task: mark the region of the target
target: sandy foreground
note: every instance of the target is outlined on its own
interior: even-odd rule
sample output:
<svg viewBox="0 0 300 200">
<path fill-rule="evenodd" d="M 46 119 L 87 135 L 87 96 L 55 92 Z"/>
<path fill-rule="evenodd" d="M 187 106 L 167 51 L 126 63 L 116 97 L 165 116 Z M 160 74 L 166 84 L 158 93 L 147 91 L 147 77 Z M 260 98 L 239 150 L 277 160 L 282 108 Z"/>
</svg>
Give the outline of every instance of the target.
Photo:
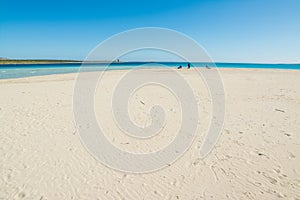
<svg viewBox="0 0 300 200">
<path fill-rule="evenodd" d="M 200 120 L 195 137 L 190 147 L 177 161 L 164 168 L 154 172 L 137 174 L 123 172 L 109 168 L 98 161 L 87 151 L 81 142 L 74 120 L 72 102 L 76 74 L 53 75 L 18 79 L 0 80 L 0 165 L 0 199 L 294 199 L 300 199 L 300 71 L 288 70 L 254 69 L 220 69 L 226 94 L 225 106 L 226 110 L 223 130 L 215 147 L 209 155 L 203 159 L 199 159 L 199 150 L 210 124 L 212 103 L 206 86 L 194 70 L 181 70 L 181 74 L 192 88 L 198 105 Z M 108 71 L 103 77 L 103 85 L 97 88 L 95 96 L 95 112 L 109 141 L 120 149 L 138 153 L 147 153 L 159 150 L 172 141 L 176 132 L 180 126 L 180 107 L 173 94 L 158 86 L 152 85 L 135 91 L 129 100 L 130 116 L 137 125 L 145 126 L 152 122 L 148 111 L 155 104 L 161 104 L 166 110 L 166 124 L 160 134 L 148 139 L 136 139 L 122 133 L 113 119 L 110 101 L 114 87 L 126 71 Z M 158 73 L 168 73 L 157 69 Z"/>
</svg>

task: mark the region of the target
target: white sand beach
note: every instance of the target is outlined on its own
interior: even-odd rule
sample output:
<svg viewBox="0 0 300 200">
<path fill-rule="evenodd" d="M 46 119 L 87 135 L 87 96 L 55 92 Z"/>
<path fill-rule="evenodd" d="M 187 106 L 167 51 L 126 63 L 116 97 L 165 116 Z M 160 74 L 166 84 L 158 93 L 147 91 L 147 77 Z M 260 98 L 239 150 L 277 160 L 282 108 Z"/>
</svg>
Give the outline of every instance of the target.
<svg viewBox="0 0 300 200">
<path fill-rule="evenodd" d="M 76 74 L 65 74 L 0 80 L 0 154 L 1 158 L 0 199 L 140 199 L 286 199 L 296 200 L 300 198 L 300 70 L 262 69 L 220 69 L 226 96 L 225 106 L 226 110 L 223 131 L 215 147 L 209 155 L 203 159 L 199 159 L 199 151 L 210 122 L 212 105 L 208 91 L 194 69 L 188 70 L 184 69 L 179 72 L 191 86 L 197 101 L 201 122 L 198 127 L 196 136 L 188 150 L 175 162 L 169 166 L 154 172 L 137 174 L 123 172 L 109 168 L 94 158 L 82 144 L 75 124 L 72 103 Z M 131 138 L 121 133 L 112 118 L 111 108 L 109 100 L 113 92 L 113 88 L 125 70 L 107 72 L 103 78 L 103 87 L 97 88 L 95 109 L 99 121 L 103 122 L 103 130 L 109 140 L 118 148 L 138 153 L 156 151 L 171 142 L 180 124 L 180 112 L 178 103 L 172 94 L 154 87 L 136 91 L 130 102 L 130 111 L 134 122 L 143 125 L 149 123 L 148 109 L 156 103 L 160 103 L 168 109 L 166 123 L 163 131 L 155 137 L 142 140 Z"/>
</svg>

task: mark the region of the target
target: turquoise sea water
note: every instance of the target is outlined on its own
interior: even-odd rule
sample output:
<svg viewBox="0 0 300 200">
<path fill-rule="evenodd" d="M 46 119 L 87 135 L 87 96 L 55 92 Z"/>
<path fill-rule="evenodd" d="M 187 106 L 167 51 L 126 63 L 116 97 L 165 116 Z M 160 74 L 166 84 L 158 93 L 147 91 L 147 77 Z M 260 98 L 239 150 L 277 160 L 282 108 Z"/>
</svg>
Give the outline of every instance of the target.
<svg viewBox="0 0 300 200">
<path fill-rule="evenodd" d="M 21 78 L 23 77 L 38 76 L 55 74 L 76 73 L 80 69 L 81 65 L 80 63 L 76 64 L 24 64 L 10 65 L 12 64 L 4 65 L 0 65 L 0 79 Z M 141 67 L 150 68 L 166 67 L 175 68 L 181 65 L 185 68 L 187 67 L 187 63 L 179 62 L 162 62 L 158 63 L 148 62 L 126 62 L 122 63 L 114 63 L 110 64 L 108 68 L 106 64 L 85 64 L 84 71 L 112 70 L 116 70 L 137 68 Z M 228 68 L 252 68 L 275 69 L 289 69 L 300 70 L 300 64 L 260 64 L 238 63 L 192 63 L 192 67 L 205 67 L 207 64 L 209 67 Z"/>
</svg>

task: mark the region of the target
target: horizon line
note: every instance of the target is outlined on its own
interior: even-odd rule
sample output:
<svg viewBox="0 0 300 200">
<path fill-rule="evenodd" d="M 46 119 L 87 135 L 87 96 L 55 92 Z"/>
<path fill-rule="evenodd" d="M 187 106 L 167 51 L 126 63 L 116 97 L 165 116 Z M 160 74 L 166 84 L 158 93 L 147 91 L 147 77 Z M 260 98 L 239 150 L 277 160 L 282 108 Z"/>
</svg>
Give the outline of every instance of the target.
<svg viewBox="0 0 300 200">
<path fill-rule="evenodd" d="M 46 61 L 52 62 L 56 62 L 54 61 L 61 62 L 73 62 L 77 63 L 82 62 L 90 62 L 109 63 L 122 63 L 139 62 L 148 63 L 159 62 L 164 63 L 162 62 L 177 63 L 183 63 L 187 62 L 196 63 L 219 63 L 238 64 L 300 64 L 300 62 L 251 62 L 231 61 L 211 61 L 207 62 L 203 61 L 176 61 L 156 60 L 129 60 L 123 61 L 118 59 L 113 61 L 109 60 L 93 60 L 87 61 L 80 59 L 69 59 L 43 58 L 19 58 L 14 58 L 0 57 L 0 65 L 5 63 L 1 63 L 2 60 L 2 62 L 9 61 L 7 62 L 14 61 L 41 61 L 48 62 Z"/>
</svg>

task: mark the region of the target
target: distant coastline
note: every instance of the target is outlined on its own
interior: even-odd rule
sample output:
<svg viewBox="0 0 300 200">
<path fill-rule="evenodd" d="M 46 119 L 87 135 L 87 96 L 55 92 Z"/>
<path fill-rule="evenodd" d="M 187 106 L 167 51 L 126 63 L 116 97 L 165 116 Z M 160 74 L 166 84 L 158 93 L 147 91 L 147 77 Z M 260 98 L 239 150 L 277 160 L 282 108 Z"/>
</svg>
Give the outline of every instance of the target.
<svg viewBox="0 0 300 200">
<path fill-rule="evenodd" d="M 80 64 L 84 62 L 85 63 L 100 63 L 98 64 L 105 63 L 120 63 L 120 60 L 110 61 L 106 60 L 100 61 L 92 61 L 74 60 L 66 60 L 48 59 L 17 59 L 1 58 L 0 56 L 0 64 L 6 65 L 10 64 L 14 65 L 21 64 Z"/>
<path fill-rule="evenodd" d="M 97 64 L 118 63 L 122 64 L 137 63 L 187 63 L 185 62 L 180 62 L 172 61 L 174 62 L 162 61 L 122 61 L 118 60 L 114 61 L 105 60 L 99 61 L 94 61 L 74 60 L 67 60 L 47 59 L 15 59 L 1 58 L 0 56 L 0 65 L 24 65 L 28 64 L 30 65 L 57 64 L 77 64 L 86 63 Z M 267 64 L 286 65 L 299 65 L 300 63 L 260 63 L 252 62 L 254 63 L 244 62 L 209 62 L 217 64 L 219 63 L 226 64 L 252 64 L 263 65 Z M 191 62 L 194 63 L 207 63 L 205 62 Z"/>
</svg>

